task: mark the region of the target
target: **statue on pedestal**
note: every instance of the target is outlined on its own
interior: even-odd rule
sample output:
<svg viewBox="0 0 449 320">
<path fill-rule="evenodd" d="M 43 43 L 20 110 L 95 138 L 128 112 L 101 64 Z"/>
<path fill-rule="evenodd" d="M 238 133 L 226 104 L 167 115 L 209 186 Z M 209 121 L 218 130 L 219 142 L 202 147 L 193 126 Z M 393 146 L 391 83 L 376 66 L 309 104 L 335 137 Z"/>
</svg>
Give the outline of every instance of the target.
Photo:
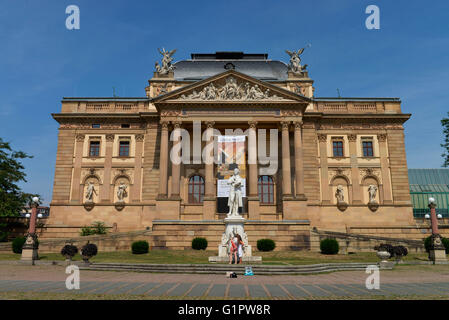
<svg viewBox="0 0 449 320">
<path fill-rule="evenodd" d="M 377 186 L 373 185 L 369 185 L 368 189 L 369 197 L 369 203 L 373 203 L 376 202 Z"/>
<path fill-rule="evenodd" d="M 125 197 L 127 196 L 127 190 L 126 192 L 127 186 L 127 185 L 122 182 L 121 183 L 118 188 L 117 193 L 117 197 L 119 201 L 119 202 L 123 202 Z"/>
<path fill-rule="evenodd" d="M 86 202 L 93 202 L 93 197 L 94 193 L 95 195 L 97 194 L 95 188 L 94 183 L 91 181 L 90 181 L 87 188 L 86 195 Z"/>
<path fill-rule="evenodd" d="M 238 212 L 239 208 L 243 206 L 242 198 L 242 194 L 241 190 L 242 186 L 242 179 L 239 175 L 239 169 L 235 167 L 234 171 L 234 175 L 228 180 L 227 184 L 230 185 L 230 188 L 228 200 L 229 212 L 227 216 L 228 217 L 240 217 Z"/>
</svg>

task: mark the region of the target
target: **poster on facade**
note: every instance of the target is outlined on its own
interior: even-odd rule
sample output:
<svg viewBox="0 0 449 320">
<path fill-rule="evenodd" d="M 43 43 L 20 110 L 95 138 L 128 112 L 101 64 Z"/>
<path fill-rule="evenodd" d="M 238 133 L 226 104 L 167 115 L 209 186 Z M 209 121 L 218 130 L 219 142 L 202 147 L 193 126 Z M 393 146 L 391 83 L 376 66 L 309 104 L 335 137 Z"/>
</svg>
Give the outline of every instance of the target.
<svg viewBox="0 0 449 320">
<path fill-rule="evenodd" d="M 242 179 L 242 197 L 246 197 L 246 153 L 245 142 L 246 136 L 242 135 L 243 136 L 218 136 L 217 138 L 218 145 L 217 154 L 218 158 L 217 179 L 217 197 L 222 198 L 227 198 L 229 194 L 229 186 L 226 181 L 233 175 L 235 167 L 240 169 L 240 176 Z"/>
</svg>

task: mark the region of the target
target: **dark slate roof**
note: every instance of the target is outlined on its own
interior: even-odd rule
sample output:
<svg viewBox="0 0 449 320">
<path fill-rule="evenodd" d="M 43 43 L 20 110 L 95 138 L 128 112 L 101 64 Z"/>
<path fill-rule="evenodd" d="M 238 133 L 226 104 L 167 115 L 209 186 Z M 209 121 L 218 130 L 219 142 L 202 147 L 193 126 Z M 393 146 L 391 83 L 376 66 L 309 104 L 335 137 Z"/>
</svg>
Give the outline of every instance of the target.
<svg viewBox="0 0 449 320">
<path fill-rule="evenodd" d="M 288 67 L 284 62 L 278 61 L 274 61 L 267 59 L 269 54 L 247 54 L 240 52 L 217 52 L 214 54 L 192 54 L 192 59 L 179 61 L 173 64 L 176 68 L 174 71 L 174 76 L 176 80 L 201 80 L 221 73 L 229 69 L 233 69 L 239 72 L 243 73 L 260 80 L 271 81 L 279 81 L 286 80 Z"/>
</svg>

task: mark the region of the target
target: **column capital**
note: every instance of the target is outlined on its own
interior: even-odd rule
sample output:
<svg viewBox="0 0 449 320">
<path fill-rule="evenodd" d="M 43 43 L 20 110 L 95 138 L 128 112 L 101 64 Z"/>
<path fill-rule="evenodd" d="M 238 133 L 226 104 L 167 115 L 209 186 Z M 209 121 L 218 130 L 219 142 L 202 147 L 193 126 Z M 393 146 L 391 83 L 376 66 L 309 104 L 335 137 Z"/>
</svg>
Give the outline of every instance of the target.
<svg viewBox="0 0 449 320">
<path fill-rule="evenodd" d="M 167 128 L 168 130 L 169 121 L 160 120 L 162 121 L 160 121 L 161 127 L 161 128 L 166 130 Z"/>
<path fill-rule="evenodd" d="M 207 130 L 208 129 L 210 129 L 214 127 L 215 123 L 215 121 L 208 121 L 206 122 L 205 122 Z"/>
<path fill-rule="evenodd" d="M 256 129 L 256 126 L 258 122 L 256 121 L 248 121 L 249 127 L 252 129 Z"/>
<path fill-rule="evenodd" d="M 137 142 L 142 142 L 144 139 L 144 134 L 137 134 L 136 133 L 135 138 Z"/>
<path fill-rule="evenodd" d="M 113 134 L 106 134 L 106 141 L 111 142 L 113 142 L 115 137 L 115 135 Z"/>
<path fill-rule="evenodd" d="M 327 134 L 326 134 L 321 133 L 317 135 L 319 141 L 322 142 L 326 142 L 327 140 Z"/>
<path fill-rule="evenodd" d="M 290 121 L 282 121 L 280 122 L 281 128 L 282 131 L 286 130 L 288 131 L 289 129 Z"/>
<path fill-rule="evenodd" d="M 302 120 L 297 120 L 299 121 L 295 121 L 293 122 L 295 130 L 301 129 L 302 128 L 303 122 Z"/>
<path fill-rule="evenodd" d="M 357 135 L 355 134 L 349 134 L 347 137 L 349 141 L 353 141 L 352 142 L 357 140 Z"/>
<path fill-rule="evenodd" d="M 172 122 L 174 129 L 178 129 L 181 128 L 182 122 L 183 121 L 172 121 Z"/>
<path fill-rule="evenodd" d="M 76 141 L 79 142 L 83 142 L 85 139 L 85 134 L 77 134 L 76 137 Z"/>
<path fill-rule="evenodd" d="M 385 134 L 378 134 L 377 137 L 379 142 L 385 142 L 387 138 L 387 135 Z"/>
</svg>

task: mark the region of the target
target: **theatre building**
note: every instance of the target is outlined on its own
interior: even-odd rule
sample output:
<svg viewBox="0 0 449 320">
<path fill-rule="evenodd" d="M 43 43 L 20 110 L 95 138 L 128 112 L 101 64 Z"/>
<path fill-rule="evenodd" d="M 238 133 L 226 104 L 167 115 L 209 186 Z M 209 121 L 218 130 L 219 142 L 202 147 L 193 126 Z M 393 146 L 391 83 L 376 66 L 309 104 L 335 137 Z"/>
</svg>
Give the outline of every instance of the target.
<svg viewBox="0 0 449 320">
<path fill-rule="evenodd" d="M 194 236 L 206 237 L 212 250 L 220 242 L 227 210 L 227 180 L 237 166 L 244 181 L 242 216 L 246 219 L 245 229 L 251 244 L 262 238 L 274 239 L 279 250 L 307 248 L 311 229 L 345 232 L 349 230 L 372 233 L 376 230 L 408 227 L 414 225 L 404 141 L 404 124 L 411 115 L 402 112 L 400 98 L 331 98 L 314 96 L 314 83 L 306 69 L 299 64 L 299 54 L 293 53 L 289 63 L 269 59 L 267 54 L 247 54 L 239 52 L 219 52 L 212 54 L 192 54 L 191 58 L 171 64 L 171 56 L 163 51 L 164 59 L 145 89 L 146 97 L 80 98 L 63 98 L 61 112 L 52 115 L 59 124 L 58 144 L 51 212 L 43 237 L 52 238 L 76 236 L 82 227 L 97 221 L 105 222 L 112 233 L 150 229 L 153 248 L 188 248 Z M 181 161 L 172 161 L 173 154 L 181 156 Z"/>
</svg>

